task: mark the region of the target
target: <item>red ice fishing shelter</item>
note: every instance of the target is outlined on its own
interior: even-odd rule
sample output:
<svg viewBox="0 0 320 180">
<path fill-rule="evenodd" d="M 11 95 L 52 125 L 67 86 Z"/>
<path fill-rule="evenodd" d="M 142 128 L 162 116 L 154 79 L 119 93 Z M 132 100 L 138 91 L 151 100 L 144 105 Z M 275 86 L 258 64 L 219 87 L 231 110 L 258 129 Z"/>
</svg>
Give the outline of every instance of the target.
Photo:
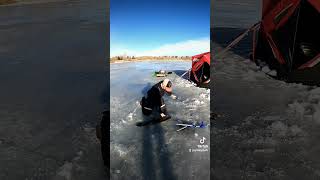
<svg viewBox="0 0 320 180">
<path fill-rule="evenodd" d="M 253 59 L 257 61 L 258 59 L 266 62 L 272 69 L 276 69 L 280 75 L 285 75 L 297 69 L 311 68 L 320 62 L 320 0 L 263 0 L 262 16 L 260 28 L 254 41 Z"/>
<path fill-rule="evenodd" d="M 189 79 L 194 82 L 198 85 L 201 86 L 209 83 L 210 81 L 210 52 L 205 52 L 207 53 L 197 54 L 199 55 L 192 56 L 192 66 L 191 70 L 189 74 Z"/>
</svg>

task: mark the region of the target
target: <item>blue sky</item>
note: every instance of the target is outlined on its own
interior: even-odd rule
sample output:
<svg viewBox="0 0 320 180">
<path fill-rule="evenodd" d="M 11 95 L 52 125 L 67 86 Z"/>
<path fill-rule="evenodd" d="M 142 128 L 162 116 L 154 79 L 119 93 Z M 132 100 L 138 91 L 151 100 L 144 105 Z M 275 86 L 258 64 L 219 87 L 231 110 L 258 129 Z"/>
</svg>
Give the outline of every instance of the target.
<svg viewBox="0 0 320 180">
<path fill-rule="evenodd" d="M 210 0 L 157 0 L 110 0 L 110 38 L 111 56 L 120 55 L 125 53 L 128 55 L 192 55 L 195 53 L 209 51 L 210 43 Z"/>
</svg>

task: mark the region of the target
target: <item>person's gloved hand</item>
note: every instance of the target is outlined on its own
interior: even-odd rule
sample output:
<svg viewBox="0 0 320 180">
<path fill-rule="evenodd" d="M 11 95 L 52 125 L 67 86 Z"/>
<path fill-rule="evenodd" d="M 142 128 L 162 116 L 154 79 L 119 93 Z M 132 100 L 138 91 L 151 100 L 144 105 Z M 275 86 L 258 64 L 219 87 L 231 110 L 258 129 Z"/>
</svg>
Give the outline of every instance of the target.
<svg viewBox="0 0 320 180">
<path fill-rule="evenodd" d="M 171 97 L 171 98 L 175 100 L 177 97 L 176 96 L 172 94 Z"/>
<path fill-rule="evenodd" d="M 167 116 L 163 113 L 162 113 L 159 115 L 163 118 Z"/>
<path fill-rule="evenodd" d="M 162 113 L 160 113 L 160 117 L 161 115 L 160 120 L 160 121 L 164 121 L 169 119 L 172 117 L 170 115 Z"/>
</svg>

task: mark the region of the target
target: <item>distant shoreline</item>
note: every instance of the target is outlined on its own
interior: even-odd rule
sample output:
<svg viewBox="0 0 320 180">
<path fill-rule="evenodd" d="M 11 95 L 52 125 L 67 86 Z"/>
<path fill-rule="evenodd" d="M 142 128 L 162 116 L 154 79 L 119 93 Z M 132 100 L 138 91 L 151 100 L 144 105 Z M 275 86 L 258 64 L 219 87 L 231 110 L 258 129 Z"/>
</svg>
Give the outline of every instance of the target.
<svg viewBox="0 0 320 180">
<path fill-rule="evenodd" d="M 157 57 L 153 56 L 149 56 L 135 57 L 133 56 L 129 57 L 118 56 L 110 58 L 110 63 L 116 63 L 129 62 L 133 62 L 150 61 L 190 61 L 191 63 L 191 56 L 161 56 Z"/>
<path fill-rule="evenodd" d="M 0 0 L 0 6 L 3 5 L 8 5 L 16 3 L 16 1 L 14 0 Z"/>
<path fill-rule="evenodd" d="M 191 59 L 177 59 L 170 58 L 166 59 L 133 59 L 117 60 L 110 60 L 110 64 L 126 63 L 133 62 L 140 62 L 155 61 L 166 61 L 164 62 L 173 61 L 189 62 L 191 63 Z"/>
<path fill-rule="evenodd" d="M 0 0 L 0 7 L 7 7 L 14 6 L 25 5 L 38 4 L 47 3 L 60 2 L 64 2 L 69 0 Z"/>
</svg>

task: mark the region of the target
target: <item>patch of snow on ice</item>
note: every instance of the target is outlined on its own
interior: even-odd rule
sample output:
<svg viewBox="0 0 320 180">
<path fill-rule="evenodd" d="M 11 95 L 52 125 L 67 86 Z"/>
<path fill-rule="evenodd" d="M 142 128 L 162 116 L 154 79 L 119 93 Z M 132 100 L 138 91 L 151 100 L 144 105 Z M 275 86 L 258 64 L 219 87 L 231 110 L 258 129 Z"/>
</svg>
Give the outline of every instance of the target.
<svg viewBox="0 0 320 180">
<path fill-rule="evenodd" d="M 266 78 L 265 74 L 258 71 L 259 72 L 254 71 L 250 69 L 246 72 L 248 73 L 242 74 L 242 79 L 249 81 L 259 81 L 259 79 Z"/>
<path fill-rule="evenodd" d="M 312 118 L 315 123 L 320 124 L 320 88 L 316 88 L 311 90 L 306 90 L 302 91 L 301 96 L 301 98 L 288 105 L 289 107 L 289 111 L 293 113 L 294 113 L 295 117 L 299 119 L 305 119 L 308 117 Z"/>
<path fill-rule="evenodd" d="M 129 115 L 127 117 L 128 121 L 132 121 L 133 119 L 133 113 L 129 113 Z"/>
<path fill-rule="evenodd" d="M 194 102 L 197 106 L 198 105 L 200 104 L 200 101 L 196 99 Z"/>
<path fill-rule="evenodd" d="M 300 136 L 303 132 L 303 130 L 296 125 L 294 125 L 290 127 L 290 134 L 293 136 Z"/>
<path fill-rule="evenodd" d="M 55 178 L 53 179 L 58 180 L 71 180 L 72 176 L 72 172 L 73 164 L 71 162 L 67 162 L 61 167 L 60 167 Z"/>
<path fill-rule="evenodd" d="M 114 145 L 114 149 L 118 152 L 120 157 L 124 157 L 127 153 L 128 152 L 123 149 L 125 148 L 122 148 L 122 147 L 118 145 Z"/>
<path fill-rule="evenodd" d="M 289 108 L 291 108 L 296 115 L 298 115 L 299 118 L 302 119 L 304 114 L 304 108 L 303 104 L 300 103 L 296 101 L 294 103 L 290 104 L 289 103 Z"/>
<path fill-rule="evenodd" d="M 274 122 L 272 125 L 272 134 L 276 136 L 284 137 L 287 134 L 288 128 L 284 123 L 277 121 L 278 122 Z"/>
<path fill-rule="evenodd" d="M 74 159 L 73 157 L 73 161 L 77 161 L 80 160 L 81 156 L 82 158 L 83 153 L 84 152 L 81 151 L 77 152 L 77 155 Z"/>
<path fill-rule="evenodd" d="M 206 93 L 201 93 L 200 96 L 200 98 L 208 100 L 210 100 L 210 90 L 208 91 L 204 92 Z"/>
<path fill-rule="evenodd" d="M 277 121 L 282 120 L 282 117 L 280 116 L 267 116 L 263 117 L 263 120 L 266 121 Z"/>
<path fill-rule="evenodd" d="M 262 72 L 267 73 L 271 71 L 269 67 L 268 66 L 265 66 L 262 68 Z"/>
<path fill-rule="evenodd" d="M 277 72 L 274 70 L 273 70 L 268 73 L 268 74 L 274 77 L 278 76 L 277 75 Z"/>
</svg>

